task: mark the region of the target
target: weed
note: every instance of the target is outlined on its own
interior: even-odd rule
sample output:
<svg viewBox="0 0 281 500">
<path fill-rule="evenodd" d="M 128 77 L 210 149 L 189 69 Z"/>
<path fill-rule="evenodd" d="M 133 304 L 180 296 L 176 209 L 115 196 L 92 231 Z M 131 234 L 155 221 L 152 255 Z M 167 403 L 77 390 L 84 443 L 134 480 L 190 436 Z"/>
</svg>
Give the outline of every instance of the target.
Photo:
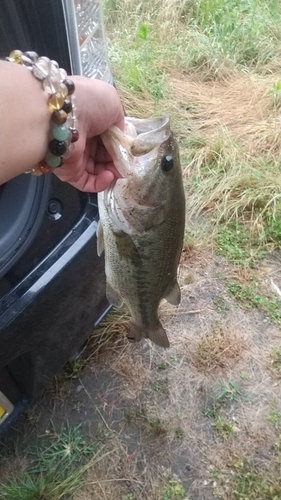
<svg viewBox="0 0 281 500">
<path fill-rule="evenodd" d="M 227 422 L 223 420 L 222 419 L 220 416 L 218 416 L 215 421 L 211 424 L 215 429 L 220 436 L 221 437 L 224 439 L 228 438 L 231 434 L 233 434 L 235 428 L 234 425 Z"/>
<path fill-rule="evenodd" d="M 270 404 L 271 408 L 272 408 L 270 412 L 267 417 L 268 422 L 277 430 L 281 428 L 281 413 L 276 409 L 276 405 L 275 401 L 272 401 Z"/>
<path fill-rule="evenodd" d="M 259 309 L 272 319 L 272 321 L 278 325 L 281 325 L 281 318 L 280 301 L 278 297 L 273 296 L 269 297 L 265 295 L 261 295 L 258 291 L 257 283 L 253 282 L 249 285 L 244 285 L 238 282 L 231 281 L 227 281 L 227 291 L 238 300 L 243 303 L 244 306 L 249 307 L 255 307 Z"/>
<path fill-rule="evenodd" d="M 218 412 L 221 406 L 219 403 L 213 403 L 211 407 L 203 411 L 203 415 L 207 417 L 208 418 L 212 418 L 216 419 L 218 416 Z"/>
<path fill-rule="evenodd" d="M 228 310 L 229 312 L 229 307 L 225 300 L 222 296 L 218 295 L 215 295 L 213 298 L 213 303 L 216 310 L 221 313 L 226 313 Z"/>
<path fill-rule="evenodd" d="M 68 362 L 65 366 L 63 370 L 63 374 L 64 378 L 69 379 L 78 379 L 81 374 L 81 373 L 85 367 L 85 362 L 86 361 L 81 358 Z"/>
<path fill-rule="evenodd" d="M 271 90 L 271 95 L 273 96 L 274 102 L 274 106 L 278 108 L 280 107 L 281 99 L 281 81 L 276 81 L 273 85 L 272 89 Z"/>
<path fill-rule="evenodd" d="M 235 381 L 231 381 L 227 382 L 225 381 L 221 381 L 219 382 L 221 389 L 216 399 L 222 404 L 226 404 L 229 403 L 236 402 L 240 399 L 241 395 L 241 390 L 238 385 Z"/>
<path fill-rule="evenodd" d="M 180 361 L 178 356 L 174 354 L 172 356 L 171 354 L 169 358 L 171 362 L 176 362 L 176 363 Z"/>
<path fill-rule="evenodd" d="M 267 418 L 268 422 L 273 425 L 275 429 L 279 429 L 281 426 L 281 414 L 280 412 L 276 410 L 273 410 L 268 414 Z"/>
<path fill-rule="evenodd" d="M 167 431 L 167 429 L 163 422 L 160 418 L 150 418 L 148 421 L 148 426 L 151 433 L 157 437 L 163 436 L 166 435 Z"/>
<path fill-rule="evenodd" d="M 157 369 L 161 371 L 164 370 L 166 370 L 168 367 L 169 366 L 168 363 L 164 362 L 161 362 L 163 363 L 159 363 L 157 366 Z"/>
<path fill-rule="evenodd" d="M 163 489 L 161 500 L 177 500 L 182 498 L 186 498 L 186 494 L 184 489 L 183 486 L 176 481 L 170 480 L 166 486 Z"/>
<path fill-rule="evenodd" d="M 278 478 L 275 480 L 265 476 L 260 472 L 257 469 L 253 463 L 244 458 L 240 461 L 236 461 L 234 465 L 234 474 L 231 479 L 231 485 L 234 489 L 235 493 L 235 499 L 240 500 L 256 500 L 257 498 L 273 500 L 279 500 L 281 493 L 281 486 Z"/>
<path fill-rule="evenodd" d="M 194 275 L 192 273 L 188 273 L 185 277 L 184 279 L 184 283 L 187 285 L 193 283 L 194 281 Z"/>
<path fill-rule="evenodd" d="M 97 447 L 86 443 L 81 433 L 80 426 L 72 428 L 67 424 L 67 428 L 59 433 L 52 431 L 47 437 L 47 443 L 43 445 L 39 445 L 37 449 L 29 453 L 28 464 L 21 474 L 9 479 L 1 485 L 1 498 L 11 500 L 31 500 L 35 499 L 56 500 L 72 496 L 75 492 L 79 490 L 84 483 L 84 475 L 87 470 L 94 462 L 96 455 Z M 84 466 L 85 458 L 94 457 Z"/>
<path fill-rule="evenodd" d="M 184 430 L 180 427 L 179 427 L 175 429 L 175 434 L 178 439 L 182 439 L 184 436 Z"/>
<path fill-rule="evenodd" d="M 154 390 L 163 394 L 167 397 L 169 396 L 169 386 L 168 388 L 169 382 L 168 377 L 167 377 L 160 379 L 156 380 L 156 382 L 154 386 Z"/>
<path fill-rule="evenodd" d="M 244 225 L 235 221 L 231 221 L 226 227 L 219 227 L 217 234 L 217 245 L 216 254 L 223 255 L 230 261 L 241 267 L 249 266 L 250 267 L 254 267 L 258 261 L 264 257 L 267 252 L 257 246 L 251 237 L 251 235 Z"/>
<path fill-rule="evenodd" d="M 188 233 L 185 233 L 183 245 L 183 251 L 186 252 L 191 252 L 195 247 L 195 241 L 193 236 L 190 232 L 186 232 Z"/>
<path fill-rule="evenodd" d="M 277 378 L 280 378 L 281 376 L 281 347 L 279 346 L 273 349 L 271 353 L 271 362 L 272 370 L 274 374 Z"/>
</svg>

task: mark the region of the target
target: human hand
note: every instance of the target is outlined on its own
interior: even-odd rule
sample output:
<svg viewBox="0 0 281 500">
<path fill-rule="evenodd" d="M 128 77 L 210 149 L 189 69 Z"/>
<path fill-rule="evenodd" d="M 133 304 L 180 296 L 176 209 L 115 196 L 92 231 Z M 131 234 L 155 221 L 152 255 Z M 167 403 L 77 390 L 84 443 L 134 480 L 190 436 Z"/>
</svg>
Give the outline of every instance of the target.
<svg viewBox="0 0 281 500">
<path fill-rule="evenodd" d="M 71 76 L 71 78 L 75 84 L 75 91 L 78 121 L 77 126 L 79 133 L 79 140 L 75 143 L 73 151 L 62 167 L 57 168 L 54 172 L 62 181 L 65 181 L 82 191 L 91 192 L 97 192 L 102 191 L 108 187 L 114 179 L 120 176 L 115 168 L 111 157 L 105 148 L 101 140 L 100 135 L 112 125 L 114 124 L 123 130 L 124 126 L 124 114 L 122 104 L 115 88 L 111 85 L 99 80 L 91 79 L 85 77 Z"/>
</svg>

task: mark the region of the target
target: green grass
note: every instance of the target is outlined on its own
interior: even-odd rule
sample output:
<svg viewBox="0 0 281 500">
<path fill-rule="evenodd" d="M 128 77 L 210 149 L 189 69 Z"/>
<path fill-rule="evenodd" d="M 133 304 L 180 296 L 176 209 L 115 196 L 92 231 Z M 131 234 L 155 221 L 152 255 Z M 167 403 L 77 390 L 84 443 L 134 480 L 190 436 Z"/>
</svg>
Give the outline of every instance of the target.
<svg viewBox="0 0 281 500">
<path fill-rule="evenodd" d="M 233 434 L 235 428 L 234 424 L 228 422 L 222 419 L 222 417 L 218 416 L 215 421 L 211 424 L 221 438 L 226 439 L 231 435 Z"/>
<path fill-rule="evenodd" d="M 217 245 L 216 254 L 225 256 L 229 261 L 234 263 L 240 267 L 255 267 L 261 259 L 265 257 L 267 251 L 259 246 L 259 241 L 255 241 L 251 234 L 245 225 L 236 221 L 232 221 L 225 226 L 219 226 L 216 236 L 216 241 Z"/>
<path fill-rule="evenodd" d="M 212 78 L 240 69 L 264 72 L 273 67 L 278 68 L 280 64 L 280 32 L 281 10 L 279 0 L 270 0 L 266 2 L 259 0 L 195 0 L 170 2 L 166 0 L 157 0 L 153 3 L 121 0 L 106 0 L 105 5 L 105 14 L 109 32 L 114 32 L 114 43 L 111 49 L 110 56 L 117 75 L 122 61 L 121 53 L 126 53 L 121 79 L 132 73 L 132 60 L 136 62 L 133 81 L 140 88 L 139 83 L 141 68 L 138 49 L 139 42 L 150 42 L 150 54 L 158 67 L 173 66 L 178 68 L 201 72 L 205 77 Z M 145 73 L 141 75 L 142 79 L 150 78 L 149 73 L 153 67 L 148 64 Z M 151 85 L 154 86 L 154 78 Z"/>
<path fill-rule="evenodd" d="M 1 484 L 1 499 L 14 500 L 57 500 L 73 498 L 75 494 L 85 483 L 85 473 L 93 464 L 99 460 L 98 455 L 98 443 L 88 444 L 84 439 L 80 427 L 72 427 L 68 424 L 65 429 L 58 433 L 53 430 L 44 437 L 44 443 L 40 442 L 35 449 L 27 449 L 25 459 L 26 465 L 23 467 L 21 472 L 16 475 L 11 476 Z"/>
<path fill-rule="evenodd" d="M 211 469 L 210 474 L 210 480 L 213 484 L 213 493 L 217 498 L 226 499 L 227 492 L 231 491 L 232 497 L 236 500 L 280 500 L 281 496 L 280 451 L 280 439 L 277 439 L 273 453 L 273 462 L 271 468 L 267 470 L 261 470 L 254 461 L 244 457 L 227 464 L 231 472 L 221 471 L 215 468 Z"/>
<path fill-rule="evenodd" d="M 270 358 L 271 358 L 271 363 L 273 371 L 276 377 L 279 378 L 281 377 L 281 347 L 278 346 L 272 350 Z"/>
<path fill-rule="evenodd" d="M 187 499 L 186 493 L 182 485 L 176 481 L 172 480 L 169 480 L 167 485 L 164 486 L 161 498 L 161 500 L 170 500 Z"/>
<path fill-rule="evenodd" d="M 242 147 L 222 133 L 220 137 L 212 141 L 208 145 L 198 149 L 193 159 L 194 173 L 190 175 L 187 187 L 189 194 L 187 202 L 188 209 L 195 215 L 203 211 L 212 214 L 212 219 L 216 226 L 218 251 L 225 254 L 231 260 L 238 262 L 245 259 L 251 263 L 265 255 L 261 252 L 266 249 L 266 245 L 271 244 L 271 248 L 281 248 L 281 210 L 280 175 L 279 158 L 271 154 L 271 159 L 266 158 L 270 152 L 265 152 L 264 156 L 251 157 L 243 151 Z"/>
<path fill-rule="evenodd" d="M 253 282 L 249 285 L 245 285 L 235 281 L 227 280 L 227 290 L 230 295 L 247 307 L 256 308 L 260 310 L 266 314 L 276 325 L 281 325 L 281 314 L 280 301 L 279 297 L 275 297 L 274 295 L 269 296 L 259 293 L 259 287 L 257 282 Z"/>
</svg>

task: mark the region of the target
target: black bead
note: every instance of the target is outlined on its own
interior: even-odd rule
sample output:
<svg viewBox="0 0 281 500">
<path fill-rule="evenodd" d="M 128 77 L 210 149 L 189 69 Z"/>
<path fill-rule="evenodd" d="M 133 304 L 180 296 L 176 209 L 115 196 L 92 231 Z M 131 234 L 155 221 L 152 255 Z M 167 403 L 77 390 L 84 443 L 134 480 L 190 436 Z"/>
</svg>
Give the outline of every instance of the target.
<svg viewBox="0 0 281 500">
<path fill-rule="evenodd" d="M 51 153 L 56 156 L 62 156 L 67 150 L 67 146 L 65 142 L 63 141 L 58 141 L 57 139 L 53 139 L 49 144 L 49 148 Z"/>
<path fill-rule="evenodd" d="M 61 109 L 63 109 L 66 113 L 70 113 L 72 109 L 72 104 L 70 100 L 69 99 L 65 99 L 64 103 Z"/>
<path fill-rule="evenodd" d="M 68 90 L 68 95 L 72 95 L 73 94 L 75 90 L 75 86 L 73 81 L 72 80 L 67 78 L 63 82 L 66 86 Z"/>
<path fill-rule="evenodd" d="M 174 164 L 173 157 L 169 155 L 168 155 L 164 157 L 163 158 L 161 162 L 161 166 L 163 171 L 165 172 L 169 172 L 173 168 Z"/>
</svg>

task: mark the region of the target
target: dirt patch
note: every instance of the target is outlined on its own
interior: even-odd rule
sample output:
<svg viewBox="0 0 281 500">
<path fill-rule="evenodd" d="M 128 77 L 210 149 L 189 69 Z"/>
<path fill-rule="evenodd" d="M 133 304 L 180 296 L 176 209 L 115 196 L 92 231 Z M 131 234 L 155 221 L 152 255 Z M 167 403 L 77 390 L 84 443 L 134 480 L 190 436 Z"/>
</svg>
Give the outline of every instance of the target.
<svg viewBox="0 0 281 500">
<path fill-rule="evenodd" d="M 73 425 L 81 424 L 89 442 L 101 439 L 108 456 L 87 473 L 88 486 L 76 496 L 77 500 L 129 498 L 162 500 L 164 484 L 170 481 L 183 485 L 189 499 L 212 499 L 214 489 L 213 470 L 223 470 L 240 459 L 255 460 L 260 468 L 271 463 L 277 434 L 268 419 L 275 400 L 275 411 L 280 411 L 281 386 L 264 355 L 276 347 L 276 339 L 280 337 L 280 330 L 274 327 L 265 316 L 256 310 L 250 311 L 240 309 L 226 294 L 224 280 L 216 276 L 223 265 L 222 258 L 207 256 L 192 267 L 194 282 L 182 286 L 182 303 L 178 309 L 164 303 L 161 307 L 161 318 L 171 340 L 171 349 L 164 350 L 145 341 L 136 345 L 128 344 L 121 322 L 118 338 L 93 358 L 91 342 L 83 356 L 88 361 L 79 374 L 67 380 L 60 376 L 59 384 L 54 384 L 37 405 L 21 418 L 17 428 L 6 437 L 6 446 L 11 438 L 17 455 L 37 437 L 49 431 L 52 424 L 59 429 L 66 420 Z M 186 266 L 180 269 L 181 282 L 185 282 Z"/>
</svg>

